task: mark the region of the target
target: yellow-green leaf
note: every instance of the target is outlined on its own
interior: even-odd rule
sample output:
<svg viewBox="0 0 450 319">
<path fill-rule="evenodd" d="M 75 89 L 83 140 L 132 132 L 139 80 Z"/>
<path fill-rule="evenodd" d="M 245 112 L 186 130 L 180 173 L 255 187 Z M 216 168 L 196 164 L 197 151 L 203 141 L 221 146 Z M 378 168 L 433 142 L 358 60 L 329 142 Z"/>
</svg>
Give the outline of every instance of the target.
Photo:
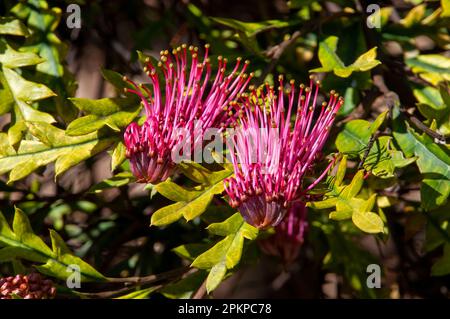
<svg viewBox="0 0 450 319">
<path fill-rule="evenodd" d="M 18 258 L 40 263 L 36 268 L 44 274 L 64 280 L 72 273 L 67 271 L 71 265 L 79 266 L 81 281 L 106 281 L 105 277 L 78 257 L 73 255 L 62 239 L 56 232 L 52 231 L 50 233 L 52 244 L 52 248 L 48 247 L 40 237 L 34 234 L 29 221 L 24 212 L 16 207 L 13 223 L 13 228 L 11 229 L 8 224 L 2 213 L 0 211 L 0 246 L 4 247 L 0 252 L 0 261 L 10 260 L 13 258 Z"/>
<path fill-rule="evenodd" d="M 352 216 L 352 220 L 355 225 L 360 229 L 365 232 L 370 233 L 378 233 L 383 232 L 384 224 L 382 220 L 378 214 L 371 212 L 363 212 L 355 211 Z"/>
<path fill-rule="evenodd" d="M 363 54 L 356 59 L 355 62 L 348 66 L 345 65 L 336 53 L 338 40 L 337 36 L 331 36 L 319 43 L 319 60 L 322 66 L 312 70 L 309 72 L 328 72 L 333 71 L 337 76 L 347 78 L 354 72 L 361 72 L 370 70 L 382 62 L 376 60 L 376 46 Z"/>
<path fill-rule="evenodd" d="M 126 157 L 126 148 L 123 142 L 119 141 L 114 148 L 111 157 L 111 171 L 114 171 L 125 161 Z"/>
<path fill-rule="evenodd" d="M 227 269 L 226 264 L 222 262 L 213 266 L 210 271 L 207 278 L 206 285 L 207 292 L 209 293 L 216 289 L 225 276 Z"/>
<path fill-rule="evenodd" d="M 15 50 L 6 43 L 7 42 L 0 41 L 0 63 L 5 67 L 10 69 L 17 68 L 25 66 L 35 65 L 43 62 L 44 60 L 36 54 L 32 52 L 20 52 Z"/>
<path fill-rule="evenodd" d="M 180 210 L 184 207 L 185 203 L 186 202 L 177 202 L 177 203 L 166 206 L 158 210 L 152 214 L 151 219 L 151 225 L 158 226 L 162 226 L 170 224 L 178 220 L 182 217 L 183 217 L 183 212 Z"/>
<path fill-rule="evenodd" d="M 21 36 L 27 36 L 30 34 L 28 30 L 24 24 L 19 20 L 11 17 L 0 17 L 0 34 L 8 35 Z"/>
<path fill-rule="evenodd" d="M 77 98 L 71 98 L 72 103 L 80 110 L 88 115 L 79 118 L 73 121 L 68 125 L 66 133 L 73 136 L 87 134 L 100 129 L 105 125 L 116 131 L 120 131 L 120 129 L 126 127 L 140 113 L 141 105 L 130 99 L 118 98 L 107 98 L 96 100 Z"/>
</svg>

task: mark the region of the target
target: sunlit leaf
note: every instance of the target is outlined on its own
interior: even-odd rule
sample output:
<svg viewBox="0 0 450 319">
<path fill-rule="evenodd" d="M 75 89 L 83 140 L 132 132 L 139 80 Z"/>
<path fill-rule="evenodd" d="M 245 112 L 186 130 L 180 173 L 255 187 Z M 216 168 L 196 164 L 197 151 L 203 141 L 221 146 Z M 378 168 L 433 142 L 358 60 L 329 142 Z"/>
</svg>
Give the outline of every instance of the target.
<svg viewBox="0 0 450 319">
<path fill-rule="evenodd" d="M 73 104 L 87 115 L 79 118 L 70 123 L 67 128 L 66 134 L 74 136 L 87 134 L 98 130 L 104 126 L 107 126 L 114 130 L 118 131 L 130 124 L 140 111 L 140 104 L 134 102 L 136 101 L 120 98 L 107 98 L 96 100 L 77 98 L 70 98 Z"/>
<path fill-rule="evenodd" d="M 29 37 L 22 49 L 28 51 L 35 52 L 45 60 L 36 66 L 36 70 L 41 82 L 49 87 L 58 95 L 52 100 L 55 112 L 68 123 L 76 117 L 76 109 L 68 102 L 66 98 L 75 95 L 76 85 L 74 76 L 70 73 L 65 65 L 65 57 L 68 50 L 67 46 L 56 36 L 55 31 L 61 20 L 62 10 L 56 7 L 49 9 L 48 2 L 41 0 L 29 0 L 26 2 L 20 2 L 11 9 L 11 13 L 24 21 L 29 28 L 33 30 L 33 36 Z"/>
<path fill-rule="evenodd" d="M 301 21 L 287 20 L 269 20 L 258 22 L 248 22 L 240 21 L 235 19 L 227 18 L 212 17 L 211 19 L 215 22 L 239 31 L 245 32 L 247 36 L 252 37 L 258 34 L 258 33 L 273 29 L 283 28 L 298 24 Z"/>
<path fill-rule="evenodd" d="M 7 68 L 11 69 L 16 68 L 38 64 L 43 62 L 44 60 L 36 54 L 32 52 L 22 52 L 14 50 L 11 46 L 9 46 L 6 42 L 0 41 L 0 64 Z"/>
<path fill-rule="evenodd" d="M 37 168 L 48 164 L 55 161 L 55 176 L 59 175 L 71 167 L 92 156 L 104 150 L 113 144 L 118 139 L 114 136 L 103 135 L 97 132 L 77 137 L 66 136 L 64 131 L 44 122 L 27 122 L 28 130 L 40 141 L 32 140 L 26 140 L 22 141 L 16 153 L 12 147 L 6 147 L 0 154 L 0 175 L 10 171 L 9 182 L 21 179 L 31 173 Z M 1 139 L 6 139 L 6 135 L 1 135 Z"/>
<path fill-rule="evenodd" d="M 378 233 L 383 232 L 384 226 L 384 224 L 380 216 L 372 212 L 364 212 L 356 211 L 352 216 L 352 220 L 355 225 L 360 229 L 368 233 Z"/>
<path fill-rule="evenodd" d="M 443 55 L 435 54 L 427 54 L 425 55 L 420 55 L 414 58 L 410 58 L 406 60 L 407 65 L 411 67 L 412 71 L 416 73 L 424 79 L 430 82 L 434 85 L 436 85 L 440 82 L 445 81 L 450 81 L 450 58 Z"/>
<path fill-rule="evenodd" d="M 25 25 L 19 20 L 11 17 L 0 17 L 0 34 L 10 35 L 21 36 L 28 36 L 29 32 Z"/>
<path fill-rule="evenodd" d="M 406 124 L 397 107 L 394 110 L 394 126 L 395 130 L 393 134 L 397 142 L 402 149 L 404 153 L 413 153 L 417 158 L 416 163 L 423 178 L 421 189 L 421 204 L 424 209 L 431 210 L 436 208 L 446 203 L 450 194 L 450 151 L 448 145 L 440 145 L 434 142 L 432 138 L 424 133 L 420 135 L 416 133 L 410 128 Z"/>
<path fill-rule="evenodd" d="M 106 179 L 99 183 L 93 186 L 89 189 L 89 192 L 97 193 L 101 193 L 103 190 L 120 187 L 128 184 L 134 181 L 134 176 L 129 172 L 121 172 L 110 178 Z"/>
<path fill-rule="evenodd" d="M 91 266 L 72 254 L 60 236 L 55 231 L 50 231 L 50 235 L 52 242 L 52 248 L 48 247 L 39 236 L 34 234 L 26 214 L 16 207 L 12 230 L 1 212 L 0 213 L 0 246 L 6 247 L 0 250 L 0 258 L 4 261 L 8 261 L 12 258 L 20 258 L 44 264 L 35 267 L 42 273 L 64 280 L 73 272 L 67 270 L 73 265 L 79 268 L 82 281 L 104 281 L 107 279 Z M 9 252 L 6 255 L 5 251 Z"/>
<path fill-rule="evenodd" d="M 184 174 L 194 181 L 201 184 L 191 188 L 186 188 L 178 185 L 170 181 L 166 181 L 157 185 L 156 188 L 159 193 L 176 203 L 163 207 L 152 214 L 151 220 L 151 224 L 157 226 L 167 225 L 176 221 L 182 217 L 189 221 L 201 215 L 207 208 L 215 195 L 222 193 L 224 189 L 223 180 L 233 174 L 233 171 L 226 169 L 218 171 L 211 171 L 197 163 L 192 162 L 188 163 L 180 163 L 178 166 Z"/>
<path fill-rule="evenodd" d="M 218 286 L 224 278 L 226 274 L 227 268 L 224 262 L 222 262 L 213 266 L 210 271 L 207 278 L 206 285 L 207 292 L 209 293 L 218 287 Z"/>
<path fill-rule="evenodd" d="M 361 72 L 370 70 L 382 62 L 376 60 L 376 46 L 357 58 L 355 62 L 346 67 L 336 52 L 337 48 L 338 38 L 334 36 L 330 36 L 320 43 L 319 48 L 319 59 L 322 65 L 322 67 L 311 70 L 310 72 L 328 72 L 333 71 L 337 76 L 347 78 L 354 72 Z"/>
</svg>

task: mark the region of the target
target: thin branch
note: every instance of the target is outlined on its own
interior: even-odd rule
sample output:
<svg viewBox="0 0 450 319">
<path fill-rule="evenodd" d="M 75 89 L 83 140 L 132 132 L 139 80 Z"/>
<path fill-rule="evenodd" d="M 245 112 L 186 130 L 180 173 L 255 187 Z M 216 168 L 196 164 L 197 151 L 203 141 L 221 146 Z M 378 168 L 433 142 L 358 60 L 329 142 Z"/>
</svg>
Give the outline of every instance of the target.
<svg viewBox="0 0 450 319">
<path fill-rule="evenodd" d="M 301 35 L 314 30 L 324 23 L 340 17 L 351 16 L 355 14 L 353 13 L 341 11 L 332 14 L 328 16 L 323 17 L 319 19 L 312 19 L 304 24 L 301 29 L 296 31 L 287 39 L 276 45 L 272 47 L 266 51 L 266 56 L 272 59 L 264 70 L 261 75 L 256 82 L 257 86 L 258 85 L 262 84 L 267 75 L 271 73 L 277 64 L 279 60 L 287 48 L 295 42 Z"/>
<path fill-rule="evenodd" d="M 400 107 L 400 111 L 415 127 L 428 135 L 434 139 L 438 140 L 440 142 L 445 144 L 446 142 L 446 138 L 441 134 L 431 129 L 424 124 L 415 116 L 411 114 L 408 113 L 405 109 L 401 108 Z"/>
<path fill-rule="evenodd" d="M 206 283 L 207 279 L 205 279 L 201 285 L 192 297 L 192 299 L 203 299 L 207 292 L 206 287 Z"/>
<path fill-rule="evenodd" d="M 184 275 L 190 271 L 196 272 L 197 269 L 186 267 L 182 267 L 177 269 L 169 271 L 164 273 L 142 277 L 113 278 L 107 278 L 109 283 L 120 283 L 125 284 L 125 287 L 119 289 L 97 292 L 90 293 L 86 292 L 76 292 L 76 294 L 83 297 L 92 298 L 110 298 L 117 295 L 125 293 L 134 289 L 138 286 L 150 286 L 159 283 L 155 286 L 155 290 L 159 289 L 164 286 L 160 282 L 172 281 Z"/>
<path fill-rule="evenodd" d="M 134 288 L 135 290 L 135 286 L 131 287 L 127 287 L 117 290 L 106 291 L 102 292 L 94 293 L 76 293 L 79 295 L 83 297 L 92 298 L 98 298 L 100 299 L 111 298 L 115 296 L 129 292 L 131 292 Z M 163 287 L 163 285 L 159 285 L 154 287 L 154 291 L 155 291 Z"/>
<path fill-rule="evenodd" d="M 357 168 L 358 170 L 362 169 L 365 162 L 369 154 L 371 149 L 372 149 L 373 145 L 379 136 L 381 132 L 377 131 L 373 134 L 372 134 L 368 143 L 367 147 L 359 164 Z"/>
<path fill-rule="evenodd" d="M 301 33 L 300 31 L 295 31 L 290 37 L 279 44 L 269 49 L 266 53 L 268 57 L 272 57 L 270 62 L 266 67 L 261 75 L 257 81 L 258 85 L 262 84 L 267 75 L 271 73 L 275 67 L 285 50 L 300 37 Z"/>
<path fill-rule="evenodd" d="M 399 110 L 401 114 L 405 116 L 409 123 L 413 124 L 416 128 L 420 130 L 426 134 L 442 143 L 447 143 L 446 138 L 441 134 L 432 130 L 424 124 L 415 116 L 407 112 L 405 108 L 401 107 L 400 106 Z M 396 93 L 390 90 L 386 85 L 383 76 L 379 75 L 375 75 L 373 78 L 374 83 L 384 95 L 387 104 L 390 110 L 395 104 L 395 102 L 400 102 L 398 97 Z"/>
<path fill-rule="evenodd" d="M 192 269 L 189 267 L 180 267 L 182 268 L 175 269 L 164 273 L 153 275 L 146 276 L 142 277 L 137 277 L 115 278 L 107 278 L 109 283 L 113 283 L 136 284 L 146 284 L 158 282 L 179 277 L 190 271 Z"/>
</svg>

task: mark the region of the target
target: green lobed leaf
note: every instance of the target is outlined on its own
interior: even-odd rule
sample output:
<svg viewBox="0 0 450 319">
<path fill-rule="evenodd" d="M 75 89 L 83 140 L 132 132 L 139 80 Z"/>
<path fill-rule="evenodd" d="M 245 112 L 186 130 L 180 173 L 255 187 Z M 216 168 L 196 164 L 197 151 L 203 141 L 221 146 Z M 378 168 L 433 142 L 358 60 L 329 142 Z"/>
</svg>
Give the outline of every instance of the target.
<svg viewBox="0 0 450 319">
<path fill-rule="evenodd" d="M 210 271 L 207 278 L 206 283 L 206 289 L 208 293 L 209 293 L 216 289 L 221 282 L 224 278 L 226 274 L 227 270 L 227 268 L 224 262 L 222 262 L 213 266 Z"/>
<path fill-rule="evenodd" d="M 88 192 L 95 193 L 100 193 L 104 190 L 114 188 L 120 187 L 128 184 L 134 181 L 134 176 L 129 172 L 122 172 L 117 174 L 110 178 L 106 179 L 99 183 L 91 187 Z"/>
<path fill-rule="evenodd" d="M 236 213 L 225 221 L 221 223 L 211 224 L 209 230 L 227 236 L 211 248 L 196 258 L 192 264 L 193 267 L 204 269 L 209 269 L 220 263 L 225 263 L 227 269 L 231 269 L 237 265 L 241 257 L 244 242 L 244 238 L 254 240 L 258 234 L 258 230 L 245 222 L 240 214 Z"/>
<path fill-rule="evenodd" d="M 224 188 L 223 180 L 233 174 L 233 171 L 225 169 L 220 171 L 211 171 L 196 163 L 191 163 L 180 163 L 178 166 L 184 174 L 193 180 L 202 184 L 191 188 L 185 188 L 174 183 L 169 180 L 157 185 L 156 190 L 169 199 L 176 202 L 176 203 L 163 207 L 152 214 L 151 221 L 151 225 L 160 226 L 166 225 L 175 222 L 183 216 L 187 222 L 201 215 L 207 208 L 215 195 L 223 192 Z"/>
<path fill-rule="evenodd" d="M 202 270 L 199 270 L 174 283 L 172 283 L 160 289 L 160 293 L 162 293 L 165 297 L 175 299 L 188 299 L 192 297 L 192 296 L 205 279 L 207 275 L 206 271 Z"/>
<path fill-rule="evenodd" d="M 233 173 L 233 167 L 230 165 L 224 165 L 224 170 L 216 171 L 212 171 L 206 168 L 200 164 L 195 162 L 189 161 L 190 162 L 184 161 L 177 166 L 185 176 L 194 181 L 201 184 L 206 184 L 210 185 L 215 183 L 228 177 Z"/>
<path fill-rule="evenodd" d="M 67 45 L 63 43 L 56 35 L 55 31 L 61 20 L 62 14 L 62 9 L 55 7 L 50 9 L 47 1 L 41 0 L 29 0 L 25 2 L 20 2 L 11 9 L 11 13 L 26 23 L 29 28 L 33 30 L 33 36 L 29 37 L 21 49 L 31 52 L 35 52 L 46 61 L 44 61 L 36 66 L 36 77 L 39 77 L 40 81 L 51 88 L 58 94 L 52 101 L 51 105 L 53 109 L 65 122 L 69 122 L 76 117 L 76 109 L 66 99 L 75 94 L 76 84 L 74 76 L 70 73 L 65 64 L 65 57 L 68 50 Z"/>
<path fill-rule="evenodd" d="M 300 23 L 300 21 L 290 20 L 289 21 L 285 20 L 267 20 L 259 22 L 248 22 L 240 21 L 235 19 L 227 18 L 211 17 L 211 20 L 217 23 L 245 33 L 248 37 L 252 37 L 256 35 L 261 32 L 273 29 L 285 28 L 290 26 L 295 25 Z"/>
<path fill-rule="evenodd" d="M 35 267 L 44 274 L 64 280 L 72 273 L 67 271 L 71 265 L 79 266 L 81 281 L 104 281 L 107 279 L 93 268 L 78 257 L 72 254 L 60 236 L 55 231 L 50 231 L 50 235 L 52 242 L 52 248 L 48 247 L 41 238 L 33 233 L 30 223 L 26 215 L 20 209 L 16 208 L 13 223 L 13 228 L 11 229 L 2 213 L 0 211 L 0 246 L 6 247 L 0 250 L 0 261 L 8 261 L 14 258 L 19 258 L 43 264 Z"/>
<path fill-rule="evenodd" d="M 415 73 L 416 73 L 425 80 L 428 81 L 434 85 L 436 85 L 440 82 L 445 81 L 450 81 L 450 58 L 443 55 L 435 54 L 425 54 L 412 58 L 406 59 L 406 63 L 411 69 Z"/>
<path fill-rule="evenodd" d="M 210 248 L 211 248 L 211 244 L 199 243 L 192 243 L 194 244 L 189 244 L 181 245 L 171 250 L 174 252 L 180 257 L 183 258 L 193 261 L 196 257 Z"/>
<path fill-rule="evenodd" d="M 114 172 L 126 159 L 126 148 L 123 142 L 119 141 L 114 148 L 112 153 L 111 156 L 111 171 Z"/>
<path fill-rule="evenodd" d="M 353 120 L 345 124 L 344 128 L 342 130 L 338 135 L 335 142 L 337 149 L 341 152 L 350 156 L 354 158 L 359 154 L 364 151 L 368 144 L 371 135 L 370 130 L 371 124 L 367 121 L 357 119 L 359 120 Z"/>
<path fill-rule="evenodd" d="M 33 52 L 22 52 L 14 50 L 7 42 L 0 40 L 0 64 L 5 67 L 11 69 L 27 66 L 34 65 L 41 63 L 45 60 L 43 59 Z"/>
<path fill-rule="evenodd" d="M 228 218 L 224 222 L 210 224 L 206 229 L 212 234 L 221 236 L 225 236 L 233 234 L 240 232 L 242 236 L 250 240 L 255 240 L 258 234 L 258 229 L 244 222 L 241 215 L 237 213 Z"/>
<path fill-rule="evenodd" d="M 421 23 L 423 19 L 426 12 L 426 4 L 420 4 L 420 5 L 413 7 L 407 14 L 404 18 L 400 20 L 400 23 L 407 28 L 410 28 L 415 25 Z"/>
<path fill-rule="evenodd" d="M 360 229 L 368 233 L 378 233 L 383 232 L 384 226 L 384 224 L 380 216 L 375 213 L 371 212 L 364 212 L 356 211 L 352 216 L 352 220 L 355 225 Z"/>
<path fill-rule="evenodd" d="M 244 244 L 244 238 L 251 240 L 255 240 L 258 234 L 258 229 L 246 223 L 238 212 L 220 223 L 213 223 L 208 228 L 209 232 L 216 235 L 224 236 L 226 237 L 215 244 L 215 245 L 197 256 L 192 263 L 193 267 L 210 270 L 206 281 L 207 293 L 209 293 L 215 289 L 225 277 L 227 270 L 233 269 L 240 262 Z"/>
<path fill-rule="evenodd" d="M 3 69 L 4 75 L 13 94 L 17 100 L 27 103 L 29 103 L 47 98 L 56 95 L 54 92 L 44 85 L 39 83 L 35 83 L 24 79 L 16 72 L 4 66 Z M 30 119 L 25 116 L 26 120 Z M 25 111 L 23 115 L 26 115 Z"/>
<path fill-rule="evenodd" d="M 360 194 L 364 180 L 364 171 L 360 170 L 356 173 L 351 182 L 347 185 L 342 185 L 343 176 L 345 176 L 346 166 L 346 156 L 341 161 L 337 172 L 335 178 L 329 178 L 329 191 L 324 194 L 324 200 L 318 201 L 308 202 L 307 206 L 317 210 L 326 209 L 335 209 L 329 214 L 329 218 L 338 221 L 352 218 L 353 223 L 362 230 L 371 233 L 383 232 L 384 223 L 378 215 L 371 212 L 376 202 L 376 194 L 371 195 L 368 199 L 364 199 Z M 381 227 L 379 223 L 381 220 Z M 373 213 L 376 217 L 372 215 Z"/>
<path fill-rule="evenodd" d="M 441 0 L 441 4 L 442 12 L 441 17 L 446 18 L 450 17 L 450 1 L 448 0 Z"/>
<path fill-rule="evenodd" d="M 417 158 L 416 162 L 420 172 L 423 177 L 421 188 L 421 206 L 428 211 L 443 205 L 446 203 L 450 194 L 450 151 L 448 145 L 440 145 L 434 142 L 432 138 L 425 134 L 421 135 L 414 132 L 406 123 L 404 119 L 400 114 L 398 107 L 394 107 L 394 130 L 393 135 L 400 147 L 404 153 L 413 153 Z"/>
<path fill-rule="evenodd" d="M 19 20 L 12 17 L 0 17 L 0 34 L 4 35 L 25 36 L 29 36 L 29 32 L 26 26 Z"/>
<path fill-rule="evenodd" d="M 440 85 L 439 90 L 432 87 L 427 87 L 419 88 L 417 87 L 412 91 L 419 102 L 417 106 L 421 114 L 427 118 L 429 122 L 436 121 L 437 127 L 440 132 L 444 135 L 450 135 L 450 96 L 447 85 Z"/>
<path fill-rule="evenodd" d="M 33 140 L 23 140 L 18 148 L 17 152 L 5 141 L 7 137 L 1 133 L 2 145 L 7 145 L 0 152 L 0 174 L 10 172 L 9 179 L 9 183 L 23 178 L 31 173 L 37 168 L 48 164 L 55 161 L 55 177 L 56 177 L 71 167 L 109 147 L 116 141 L 117 137 L 105 135 L 96 132 L 77 137 L 66 136 L 64 131 L 44 122 L 27 122 L 27 126 L 31 134 L 36 137 L 39 141 Z"/>
<path fill-rule="evenodd" d="M 2 72 L 0 72 L 0 115 L 10 112 L 10 111 L 14 106 L 14 97 L 9 89 L 5 78 Z"/>
<path fill-rule="evenodd" d="M 43 84 L 33 82 L 26 80 L 16 72 L 2 65 L 2 76 L 0 79 L 2 83 L 3 90 L 0 96 L 5 97 L 7 102 L 4 104 L 2 112 L 8 112 L 12 110 L 12 114 L 11 125 L 8 132 L 10 144 L 14 147 L 20 142 L 26 130 L 25 121 L 40 121 L 50 123 L 55 122 L 55 119 L 49 114 L 38 110 L 32 106 L 33 102 L 48 98 L 53 96 L 56 94 Z"/>
<path fill-rule="evenodd" d="M 342 61 L 336 53 L 338 40 L 338 37 L 334 36 L 329 36 L 324 41 L 320 42 L 318 56 L 322 66 L 312 70 L 309 72 L 328 72 L 333 71 L 336 76 L 347 78 L 354 72 L 361 72 L 370 70 L 381 63 L 380 61 L 376 59 L 376 46 L 360 56 L 349 66 L 345 66 Z"/>
<path fill-rule="evenodd" d="M 132 122 L 135 117 L 140 113 L 141 105 L 130 99 L 118 98 L 106 98 L 95 100 L 80 98 L 70 98 L 70 101 L 80 110 L 89 115 L 78 118 L 70 123 L 67 128 L 66 134 L 69 135 L 74 136 L 87 134 L 98 130 L 104 126 L 107 126 L 116 131 L 120 131 L 120 129 L 125 127 Z"/>
<path fill-rule="evenodd" d="M 343 153 L 355 158 L 364 159 L 363 167 L 368 171 L 370 171 L 376 176 L 382 178 L 392 178 L 396 169 L 413 163 L 416 159 L 415 157 L 405 158 L 402 153 L 394 148 L 391 137 L 387 136 L 382 136 L 375 139 L 371 146 L 370 151 L 366 154 L 367 149 L 369 146 L 369 141 L 372 135 L 377 131 L 384 121 L 387 115 L 387 110 L 379 115 L 375 121 L 371 123 L 364 120 L 354 120 L 347 123 L 342 131 L 338 135 L 335 142 L 338 150 Z"/>
</svg>

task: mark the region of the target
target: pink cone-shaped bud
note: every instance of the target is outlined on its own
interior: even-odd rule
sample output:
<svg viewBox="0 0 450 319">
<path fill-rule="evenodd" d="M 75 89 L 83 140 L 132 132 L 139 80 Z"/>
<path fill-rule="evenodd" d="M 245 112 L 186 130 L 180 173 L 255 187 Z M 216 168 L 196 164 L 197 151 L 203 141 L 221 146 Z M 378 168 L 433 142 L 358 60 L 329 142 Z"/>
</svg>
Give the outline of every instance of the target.
<svg viewBox="0 0 450 319">
<path fill-rule="evenodd" d="M 266 254 L 279 257 L 285 265 L 291 264 L 298 256 L 302 245 L 304 241 L 304 237 L 308 226 L 307 219 L 307 209 L 304 202 L 298 201 L 292 204 L 283 220 L 275 227 L 275 233 L 269 237 L 259 242 L 261 248 Z"/>
</svg>

